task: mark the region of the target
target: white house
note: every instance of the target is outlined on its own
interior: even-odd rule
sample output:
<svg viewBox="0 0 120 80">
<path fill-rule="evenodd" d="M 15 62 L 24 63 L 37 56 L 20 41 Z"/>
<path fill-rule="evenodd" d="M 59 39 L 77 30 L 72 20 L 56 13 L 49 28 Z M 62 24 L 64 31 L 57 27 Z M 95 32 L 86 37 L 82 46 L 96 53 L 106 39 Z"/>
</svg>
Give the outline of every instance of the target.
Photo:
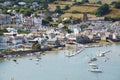
<svg viewBox="0 0 120 80">
<path fill-rule="evenodd" d="M 22 5 L 26 5 L 26 3 L 24 2 L 18 2 L 18 4 L 24 6 Z"/>
<path fill-rule="evenodd" d="M 39 26 L 42 25 L 42 18 L 38 17 L 34 17 L 34 22 L 35 26 Z"/>
<path fill-rule="evenodd" d="M 63 22 L 62 24 L 61 22 L 59 25 L 58 23 L 58 28 L 63 28 L 64 26 Z"/>
<path fill-rule="evenodd" d="M 12 19 L 10 15 L 6 14 L 0 14 L 0 24 L 7 24 L 11 23 Z"/>
<path fill-rule="evenodd" d="M 68 26 L 68 30 L 69 29 L 75 33 L 77 33 L 81 32 L 81 29 L 79 24 L 75 25 L 72 25 Z"/>
</svg>

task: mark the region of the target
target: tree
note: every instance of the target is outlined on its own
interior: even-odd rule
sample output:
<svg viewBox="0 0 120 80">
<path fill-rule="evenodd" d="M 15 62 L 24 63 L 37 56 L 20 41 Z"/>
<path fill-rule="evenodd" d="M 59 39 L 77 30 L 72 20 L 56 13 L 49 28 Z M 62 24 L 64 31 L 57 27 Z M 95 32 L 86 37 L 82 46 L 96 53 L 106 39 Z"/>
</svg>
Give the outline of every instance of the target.
<svg viewBox="0 0 120 80">
<path fill-rule="evenodd" d="M 112 4 L 110 5 L 114 5 L 118 2 L 114 1 L 110 3 Z"/>
<path fill-rule="evenodd" d="M 102 16 L 109 13 L 110 11 L 109 5 L 108 4 L 104 4 L 98 8 L 96 12 L 97 17 L 98 16 Z"/>
<path fill-rule="evenodd" d="M 19 11 L 21 11 L 19 12 L 24 14 L 24 16 L 30 16 L 32 14 L 32 10 L 31 10 L 27 8 L 23 8 L 21 7 Z"/>
<path fill-rule="evenodd" d="M 82 0 L 82 3 L 88 3 L 90 1 L 88 0 Z"/>
<path fill-rule="evenodd" d="M 50 23 L 50 22 L 46 20 L 42 20 L 42 25 L 49 25 Z"/>
<path fill-rule="evenodd" d="M 60 6 L 56 6 L 56 8 L 55 12 L 60 14 L 64 13 L 63 12 Z"/>
<path fill-rule="evenodd" d="M 82 2 L 74 2 L 73 5 L 80 6 L 84 3 Z"/>
<path fill-rule="evenodd" d="M 115 8 L 116 8 L 120 9 L 120 2 L 116 2 L 115 4 Z"/>
<path fill-rule="evenodd" d="M 56 0 L 47 0 L 51 3 L 52 3 Z"/>
<path fill-rule="evenodd" d="M 8 32 L 7 29 L 0 29 L 0 35 L 3 35 L 3 33 Z"/>
<path fill-rule="evenodd" d="M 37 50 L 37 49 L 41 49 L 41 45 L 37 42 L 32 45 L 32 49 Z"/>
<path fill-rule="evenodd" d="M 106 18 L 105 16 L 105 21 L 111 21 L 115 22 L 116 21 L 120 21 L 120 17 L 113 17 L 107 16 Z"/>
<path fill-rule="evenodd" d="M 45 20 L 49 21 L 53 21 L 51 16 L 47 16 Z"/>
<path fill-rule="evenodd" d="M 98 1 L 97 4 L 102 4 L 102 2 L 100 1 Z"/>
<path fill-rule="evenodd" d="M 70 9 L 69 5 L 66 5 L 64 9 L 65 10 L 66 10 Z"/>
</svg>

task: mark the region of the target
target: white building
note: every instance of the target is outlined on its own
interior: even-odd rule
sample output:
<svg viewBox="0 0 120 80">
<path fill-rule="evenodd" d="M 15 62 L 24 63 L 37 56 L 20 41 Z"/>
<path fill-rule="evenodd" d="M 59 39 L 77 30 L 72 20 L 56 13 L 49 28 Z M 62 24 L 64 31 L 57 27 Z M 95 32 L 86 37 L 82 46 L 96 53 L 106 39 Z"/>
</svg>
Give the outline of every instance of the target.
<svg viewBox="0 0 120 80">
<path fill-rule="evenodd" d="M 39 26 L 42 25 L 42 19 L 39 17 L 34 17 L 34 24 L 35 26 Z"/>
<path fill-rule="evenodd" d="M 0 24 L 7 24 L 11 23 L 12 19 L 10 15 L 4 14 L 0 14 Z"/>
</svg>

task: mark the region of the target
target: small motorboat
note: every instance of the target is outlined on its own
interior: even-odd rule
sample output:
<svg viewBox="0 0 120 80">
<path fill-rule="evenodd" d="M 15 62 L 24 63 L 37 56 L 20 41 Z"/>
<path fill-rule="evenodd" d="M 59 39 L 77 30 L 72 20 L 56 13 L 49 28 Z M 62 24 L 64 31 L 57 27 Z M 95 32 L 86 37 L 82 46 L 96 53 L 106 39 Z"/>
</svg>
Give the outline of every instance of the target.
<svg viewBox="0 0 120 80">
<path fill-rule="evenodd" d="M 98 69 L 89 69 L 88 71 L 96 73 L 102 73 L 102 70 Z"/>
<path fill-rule="evenodd" d="M 98 69 L 98 65 L 93 63 L 89 63 L 89 67 L 90 65 L 92 69 Z"/>
<path fill-rule="evenodd" d="M 17 62 L 17 60 L 15 59 L 12 61 Z"/>
</svg>

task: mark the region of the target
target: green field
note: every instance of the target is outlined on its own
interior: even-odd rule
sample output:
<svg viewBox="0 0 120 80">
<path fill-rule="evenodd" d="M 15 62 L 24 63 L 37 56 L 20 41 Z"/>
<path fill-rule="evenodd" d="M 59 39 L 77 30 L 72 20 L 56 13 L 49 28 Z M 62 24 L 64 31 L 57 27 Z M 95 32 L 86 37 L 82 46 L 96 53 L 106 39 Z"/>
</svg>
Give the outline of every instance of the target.
<svg viewBox="0 0 120 80">
<path fill-rule="evenodd" d="M 73 5 L 72 6 L 73 2 L 67 1 L 56 1 L 56 3 L 50 4 L 49 5 L 50 8 L 54 8 L 58 5 L 61 6 L 62 10 L 65 6 L 65 5 L 69 5 L 70 7 L 70 9 L 65 11 L 65 14 L 61 15 L 61 18 L 69 17 L 73 16 L 71 17 L 80 18 L 82 17 L 82 13 L 85 12 L 89 13 L 88 14 L 88 17 L 97 17 L 93 14 L 91 13 L 94 13 L 96 11 L 99 6 L 100 6 L 102 5 L 94 4 L 90 4 L 86 3 L 81 5 L 82 6 L 77 6 Z M 111 11 L 109 14 L 103 16 L 107 16 L 116 17 L 120 16 L 120 9 L 117 9 L 112 6 L 110 6 L 111 8 L 110 7 Z M 110 2 L 113 1 L 118 1 L 116 0 L 100 0 L 105 2 L 106 2 L 106 3 L 110 1 Z M 98 1 L 96 0 L 89 0 L 92 1 Z M 73 12 L 77 12 L 78 13 L 73 13 Z M 117 0 L 119 1 L 120 1 L 120 0 Z"/>
</svg>

